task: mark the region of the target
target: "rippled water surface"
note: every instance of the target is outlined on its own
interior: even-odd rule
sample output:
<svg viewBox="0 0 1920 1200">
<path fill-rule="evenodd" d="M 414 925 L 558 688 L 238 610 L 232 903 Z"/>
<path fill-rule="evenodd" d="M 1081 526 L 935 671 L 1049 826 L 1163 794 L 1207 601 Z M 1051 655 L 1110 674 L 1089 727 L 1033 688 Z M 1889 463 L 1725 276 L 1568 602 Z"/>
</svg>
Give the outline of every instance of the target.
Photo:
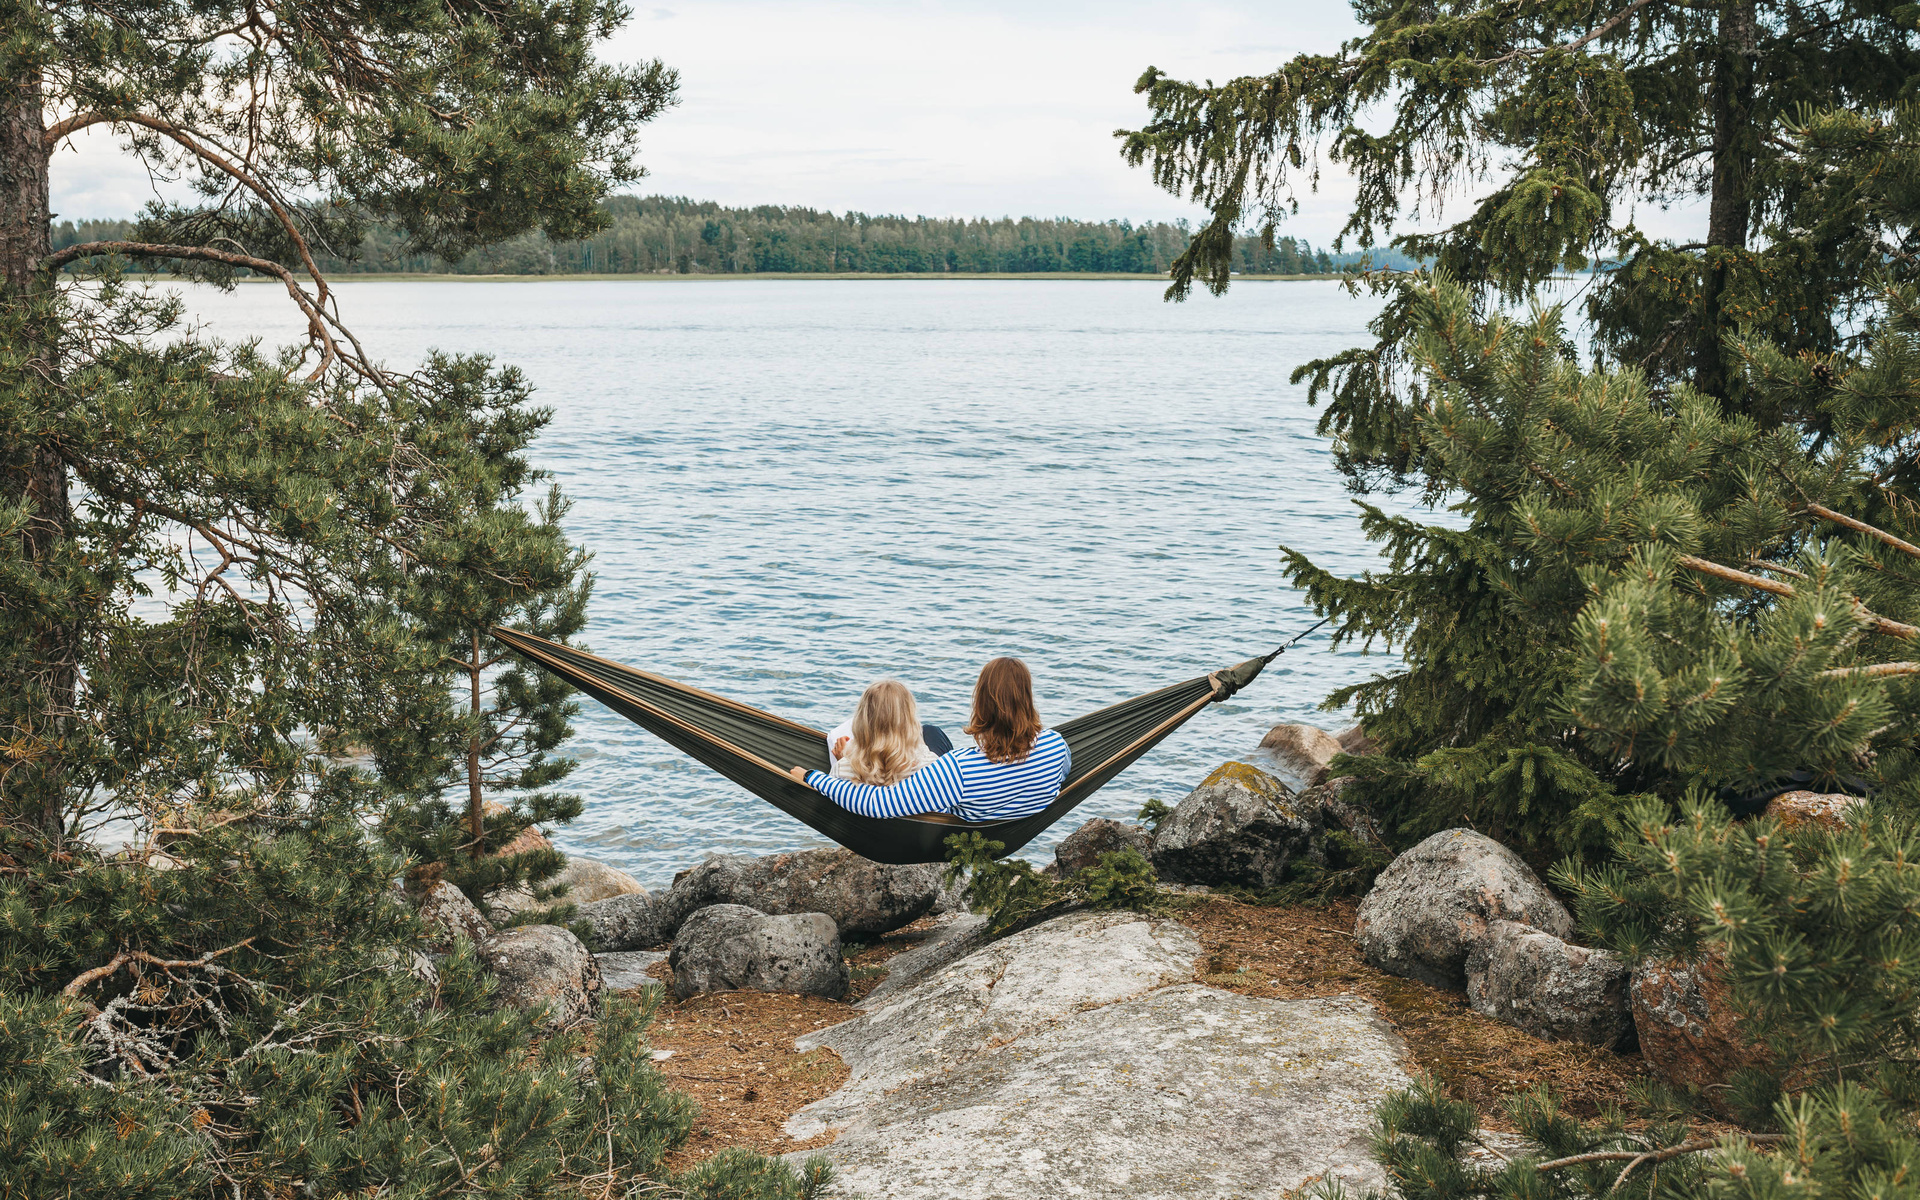
<svg viewBox="0 0 1920 1200">
<path fill-rule="evenodd" d="M 826 729 L 843 718 L 871 679 L 894 674 L 911 685 L 927 718 L 958 734 L 978 665 L 999 653 L 1022 656 L 1035 671 L 1043 717 L 1055 721 L 1249 657 L 1315 620 L 1282 579 L 1281 542 L 1346 575 L 1375 564 L 1301 388 L 1286 383 L 1293 365 L 1360 342 L 1373 305 L 1323 283 L 1242 283 L 1226 297 L 1166 305 L 1152 282 L 346 282 L 342 312 L 373 353 L 401 365 L 432 349 L 493 354 L 522 368 L 556 416 L 535 453 L 576 501 L 569 527 L 595 554 L 596 586 L 585 643 L 598 653 L 708 687 Z M 615 863 L 655 886 L 709 850 L 767 853 L 824 844 L 812 831 L 587 700 L 573 745 L 586 814 L 556 838 L 564 849 Z M 1055 837 L 1089 816 L 1131 817 L 1148 797 L 1176 801 L 1222 760 L 1246 755 L 1275 721 L 1340 722 L 1315 708 L 1330 690 L 1390 665 L 1313 639 L 1276 662 L 1248 692 L 1201 715 L 1086 803 Z M 289 341 L 299 329 L 282 294 L 253 283 L 227 295 L 194 288 L 190 305 L 213 333 Z"/>
</svg>

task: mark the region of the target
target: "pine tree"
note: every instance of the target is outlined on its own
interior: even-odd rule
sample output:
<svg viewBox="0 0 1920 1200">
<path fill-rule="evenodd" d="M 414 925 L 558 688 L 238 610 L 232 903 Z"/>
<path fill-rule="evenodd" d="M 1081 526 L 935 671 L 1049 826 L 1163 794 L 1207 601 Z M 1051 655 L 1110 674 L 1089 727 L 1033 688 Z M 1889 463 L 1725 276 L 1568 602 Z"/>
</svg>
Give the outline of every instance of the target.
<svg viewBox="0 0 1920 1200">
<path fill-rule="evenodd" d="M 355 244 L 365 219 L 391 222 L 417 251 L 454 255 L 536 228 L 565 239 L 594 232 L 605 192 L 638 174 L 629 154 L 635 129 L 674 99 L 674 73 L 657 63 L 615 69 L 591 53 L 623 14 L 606 0 L 536 3 L 114 0 L 82 5 L 0 0 L 0 696 L 0 1197 L 617 1195 L 660 1190 L 662 1155 L 686 1133 L 691 1111 L 648 1065 L 643 1007 L 612 1002 L 592 1028 L 556 1029 L 493 1003 L 491 982 L 464 944 L 436 966 L 417 952 L 423 931 L 389 888 L 407 865 L 368 834 L 391 797 L 421 795 L 455 774 L 448 747 L 484 723 L 449 707 L 450 659 L 464 644 L 436 622 L 438 597 L 465 617 L 531 610 L 558 629 L 577 618 L 581 560 L 554 530 L 561 509 L 522 510 L 527 447 L 544 422 L 517 376 L 480 360 L 437 358 L 406 372 L 363 353 L 312 251 Z M 67 137 L 93 126 L 117 130 L 148 163 L 196 182 L 198 203 L 150 206 L 130 235 L 50 247 L 48 162 Z M 276 354 L 212 342 L 181 326 L 178 301 L 125 284 L 127 262 L 221 285 L 242 270 L 275 280 L 308 322 L 305 344 Z M 536 787 L 564 721 L 564 696 L 523 680 L 522 774 Z M 757 1159 L 709 1195 L 809 1195 L 821 1181 Z M 460 572 L 490 565 L 501 575 L 471 584 L 485 604 L 461 598 Z M 123 852 L 99 845 L 106 819 L 135 835 Z"/>
<path fill-rule="evenodd" d="M 521 835 L 537 826 L 569 823 L 583 808 L 579 796 L 549 790 L 572 772 L 576 760 L 555 753 L 573 731 L 568 719 L 578 710 L 570 686 L 548 673 L 532 670 L 498 647 L 488 630 L 506 624 L 562 643 L 584 627 L 591 586 L 586 554 L 570 545 L 561 524 L 569 506 L 556 484 L 532 513 L 514 504 L 523 488 L 546 477 L 517 456 L 503 456 L 495 473 L 469 481 L 470 493 L 487 497 L 473 512 L 473 526 L 438 530 L 414 544 L 417 558 L 403 605 L 416 620 L 419 637 L 442 649 L 441 665 L 454 675 L 453 701 L 439 722 L 411 725 L 405 749 L 388 757 L 449 763 L 453 769 L 389 808 L 382 832 L 414 861 L 413 878 L 418 884 L 443 877 L 480 905 L 498 925 L 564 922 L 572 906 L 541 903 L 512 912 L 492 905 L 505 891 L 528 892 L 537 903 L 562 899 L 547 882 L 564 867 L 565 857 L 544 842 L 523 843 Z"/>
</svg>

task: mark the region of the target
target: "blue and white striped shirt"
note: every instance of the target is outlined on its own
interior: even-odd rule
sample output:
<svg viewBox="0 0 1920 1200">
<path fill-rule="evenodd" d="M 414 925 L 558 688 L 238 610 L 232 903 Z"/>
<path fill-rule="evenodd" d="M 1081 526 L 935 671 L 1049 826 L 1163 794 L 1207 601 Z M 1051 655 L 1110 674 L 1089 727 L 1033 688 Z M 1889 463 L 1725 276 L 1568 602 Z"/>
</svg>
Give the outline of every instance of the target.
<svg viewBox="0 0 1920 1200">
<path fill-rule="evenodd" d="M 1024 761 L 996 764 L 976 747 L 965 747 L 942 755 L 892 785 L 878 786 L 834 778 L 818 770 L 807 773 L 806 783 L 849 811 L 872 817 L 895 817 L 927 813 L 943 813 L 974 822 L 1015 818 L 1041 811 L 1057 797 L 1071 764 L 1071 752 L 1063 737 L 1051 729 L 1043 729 Z"/>
</svg>

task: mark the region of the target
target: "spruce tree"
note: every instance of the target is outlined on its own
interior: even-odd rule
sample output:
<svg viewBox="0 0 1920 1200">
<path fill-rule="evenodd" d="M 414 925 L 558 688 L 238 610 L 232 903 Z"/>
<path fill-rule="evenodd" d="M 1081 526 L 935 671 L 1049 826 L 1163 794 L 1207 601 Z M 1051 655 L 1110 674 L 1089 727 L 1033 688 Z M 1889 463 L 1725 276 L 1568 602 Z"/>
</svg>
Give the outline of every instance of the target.
<svg viewBox="0 0 1920 1200">
<path fill-rule="evenodd" d="M 1184 295 L 1196 277 L 1218 292 L 1228 285 L 1235 226 L 1257 227 L 1268 240 L 1325 163 L 1354 175 L 1359 191 L 1342 234 L 1362 247 L 1390 243 L 1468 286 L 1480 301 L 1521 299 L 1554 274 L 1604 265 L 1585 303 L 1593 348 L 1609 361 L 1638 364 L 1660 385 L 1683 379 L 1730 402 L 1741 398 L 1721 341 L 1736 328 L 1758 328 L 1790 350 L 1832 351 L 1844 340 L 1844 315 L 1882 259 L 1882 231 L 1837 202 L 1785 132 L 1809 106 L 1884 118 L 1906 97 L 1920 60 L 1920 36 L 1907 9 L 1890 3 L 1729 0 L 1714 4 L 1456 3 L 1355 3 L 1362 33 L 1333 54 L 1296 56 L 1268 75 L 1195 85 L 1149 69 L 1138 82 L 1152 117 L 1141 129 L 1121 132 L 1128 161 L 1149 166 L 1157 182 L 1208 207 L 1211 217 L 1173 268 L 1173 295 Z M 1332 389 L 1327 426 L 1340 431 L 1356 463 L 1405 470 L 1407 397 L 1397 393 L 1402 310 L 1390 307 L 1377 326 L 1379 344 L 1314 365 L 1315 387 Z M 1635 221 L 1648 208 L 1705 202 L 1702 234 L 1681 242 L 1650 237 Z M 1442 202 L 1450 197 L 1467 211 L 1446 224 Z"/>
<path fill-rule="evenodd" d="M 1371 245 L 1460 186 L 1484 189 L 1459 220 L 1391 243 L 1434 264 L 1430 274 L 1375 273 L 1366 282 L 1387 296 L 1371 344 L 1300 368 L 1350 486 L 1362 497 L 1363 529 L 1389 563 L 1359 580 L 1340 579 L 1288 551 L 1290 576 L 1322 610 L 1338 615 L 1335 641 L 1387 642 L 1406 664 L 1328 700 L 1355 704 L 1383 753 L 1343 766 L 1402 843 L 1463 820 L 1544 855 L 1604 848 L 1630 794 L 1708 783 L 1751 795 L 1796 772 L 1904 789 L 1909 700 L 1895 668 L 1901 640 L 1849 621 L 1823 626 L 1816 654 L 1793 656 L 1793 608 L 1853 597 L 1895 625 L 1911 623 L 1898 550 L 1913 494 L 1912 407 L 1895 343 L 1875 340 L 1903 311 L 1912 258 L 1915 115 L 1904 103 L 1917 42 L 1909 13 L 1889 6 L 1731 4 L 1694 8 L 1628 3 L 1611 8 L 1401 5 L 1360 9 L 1367 31 L 1335 56 L 1300 56 L 1271 76 L 1205 87 L 1145 76 L 1154 122 L 1126 136 L 1126 154 L 1214 214 L 1173 273 L 1176 297 L 1198 277 L 1220 290 L 1229 280 L 1215 253 L 1236 223 L 1279 221 L 1316 145 L 1362 182 L 1345 234 Z M 1629 223 L 1631 205 L 1704 198 L 1707 234 L 1698 244 L 1659 244 Z M 1590 270 L 1576 313 L 1501 319 L 1556 272 Z M 1462 514 L 1464 529 L 1390 516 L 1364 497 L 1403 488 Z M 1610 645 L 1591 642 L 1604 592 Z M 1772 583 L 1751 589 L 1752 559 Z"/>
</svg>

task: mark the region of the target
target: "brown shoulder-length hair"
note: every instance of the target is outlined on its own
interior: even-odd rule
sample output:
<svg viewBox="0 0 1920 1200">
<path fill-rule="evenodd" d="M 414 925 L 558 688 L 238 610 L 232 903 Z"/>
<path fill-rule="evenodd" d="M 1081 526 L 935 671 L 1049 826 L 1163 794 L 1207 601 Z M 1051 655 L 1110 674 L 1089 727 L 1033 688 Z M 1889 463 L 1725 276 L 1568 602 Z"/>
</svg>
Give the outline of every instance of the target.
<svg viewBox="0 0 1920 1200">
<path fill-rule="evenodd" d="M 1017 658 L 1001 657 L 989 661 L 983 668 L 974 688 L 971 720 L 965 729 L 988 759 L 997 763 L 1018 763 L 1027 757 L 1042 726 L 1034 699 L 1031 674 L 1025 664 Z"/>
</svg>

